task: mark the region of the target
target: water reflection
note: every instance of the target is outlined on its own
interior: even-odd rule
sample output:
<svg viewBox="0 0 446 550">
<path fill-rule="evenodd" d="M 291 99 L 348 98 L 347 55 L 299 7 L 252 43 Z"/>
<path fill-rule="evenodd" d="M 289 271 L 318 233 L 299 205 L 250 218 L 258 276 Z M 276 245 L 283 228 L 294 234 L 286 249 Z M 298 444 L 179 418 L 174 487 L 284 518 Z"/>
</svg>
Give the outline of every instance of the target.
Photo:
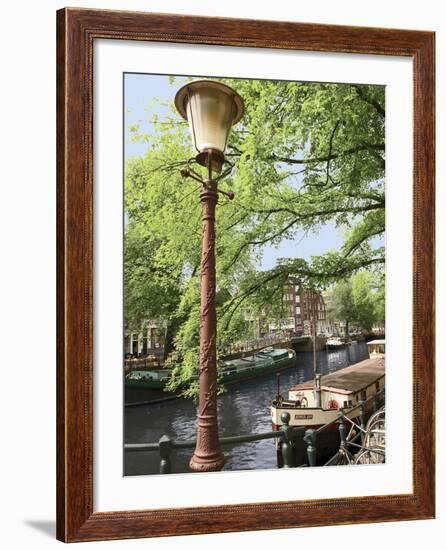
<svg viewBox="0 0 446 550">
<path fill-rule="evenodd" d="M 220 435 L 225 436 L 258 433 L 271 430 L 269 405 L 277 390 L 277 378 L 275 373 L 267 376 L 230 386 L 225 394 L 220 396 L 218 406 Z M 176 440 L 194 439 L 196 432 L 196 410 L 192 401 L 181 399 L 161 403 L 125 409 L 125 439 L 127 443 L 157 442 L 164 433 Z M 227 458 L 224 470 L 263 469 L 276 467 L 276 458 L 273 439 L 233 446 L 225 446 L 223 450 Z M 368 357 L 366 343 L 355 343 L 337 351 L 317 352 L 318 373 L 326 374 L 362 360 Z M 281 372 L 280 381 L 281 392 L 285 397 L 289 387 L 313 378 L 312 353 L 298 353 L 293 366 Z M 159 474 L 159 453 L 125 453 L 125 475 Z M 179 450 L 172 453 L 173 472 L 189 472 L 188 464 L 192 451 L 188 450 Z"/>
</svg>

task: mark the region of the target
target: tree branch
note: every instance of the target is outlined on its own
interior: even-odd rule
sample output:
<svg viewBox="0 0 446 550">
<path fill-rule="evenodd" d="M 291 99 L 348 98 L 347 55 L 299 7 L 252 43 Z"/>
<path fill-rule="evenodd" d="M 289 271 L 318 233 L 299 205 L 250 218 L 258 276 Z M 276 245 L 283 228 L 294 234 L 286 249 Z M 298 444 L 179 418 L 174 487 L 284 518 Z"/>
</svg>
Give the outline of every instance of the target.
<svg viewBox="0 0 446 550">
<path fill-rule="evenodd" d="M 379 228 L 379 229 L 373 232 L 369 233 L 358 239 L 351 245 L 349 247 L 347 251 L 345 252 L 344 257 L 347 258 L 356 250 L 366 241 L 371 238 L 375 236 L 377 236 L 383 233 L 385 229 L 383 228 Z"/>
<path fill-rule="evenodd" d="M 353 214 L 384 208 L 384 202 L 381 198 L 378 203 L 374 203 L 362 206 L 354 207 L 336 208 L 311 212 L 303 214 L 289 208 L 283 207 L 268 209 L 252 210 L 253 213 L 257 213 L 259 214 L 266 213 L 270 214 L 284 212 L 294 215 L 296 218 L 293 223 L 296 223 L 301 220 L 310 219 L 314 217 L 322 217 L 327 215 L 331 215 L 343 213 L 355 213 Z M 276 235 L 280 236 L 282 231 Z M 356 196 L 360 199 L 359 195 Z M 252 244 L 258 244 L 253 242 Z"/>
<path fill-rule="evenodd" d="M 329 147 L 327 163 L 326 172 L 326 179 L 325 186 L 329 184 L 328 183 L 330 178 L 330 162 L 332 159 L 332 152 L 333 140 L 337 129 L 341 121 L 339 120 L 338 120 L 335 125 L 329 140 Z"/>
<path fill-rule="evenodd" d="M 377 151 L 385 151 L 385 144 L 372 144 L 364 143 L 360 145 L 337 153 L 332 153 L 328 156 L 316 157 L 305 159 L 296 159 L 273 156 L 269 159 L 278 162 L 283 162 L 289 164 L 308 164 L 326 162 L 326 161 L 335 159 L 340 157 L 346 155 L 354 154 L 358 152 L 370 150 Z"/>
<path fill-rule="evenodd" d="M 280 236 L 297 223 L 302 220 L 320 216 L 344 213 L 359 213 L 384 208 L 383 203 L 373 204 L 361 207 L 341 208 L 314 212 L 307 214 L 298 214 L 297 212 L 287 208 L 279 208 L 267 210 L 253 210 L 254 213 L 264 213 L 268 214 L 282 212 L 286 212 L 296 216 L 292 221 L 279 231 L 263 239 L 254 241 L 247 241 L 242 244 L 228 265 L 223 269 L 223 273 L 227 273 L 231 267 L 235 264 L 243 251 L 250 245 L 257 246 L 262 245 Z"/>
<path fill-rule="evenodd" d="M 314 271 L 309 267 L 305 269 L 297 268 L 292 264 L 275 268 L 272 274 L 262 278 L 254 284 L 241 293 L 233 297 L 222 309 L 223 316 L 230 311 L 230 317 L 226 325 L 226 329 L 235 312 L 241 305 L 244 301 L 267 283 L 282 276 L 284 283 L 289 275 L 294 275 L 300 278 L 326 280 L 335 279 L 363 268 L 375 264 L 385 263 L 385 258 L 381 257 L 376 257 L 369 259 L 361 259 L 356 263 L 352 261 L 345 263 L 337 269 L 328 272 Z"/>
<path fill-rule="evenodd" d="M 385 117 L 385 110 L 377 101 L 372 99 L 364 94 L 364 92 L 361 86 L 359 85 L 352 85 L 361 100 L 362 100 L 375 108 L 375 109 L 381 116 Z"/>
</svg>

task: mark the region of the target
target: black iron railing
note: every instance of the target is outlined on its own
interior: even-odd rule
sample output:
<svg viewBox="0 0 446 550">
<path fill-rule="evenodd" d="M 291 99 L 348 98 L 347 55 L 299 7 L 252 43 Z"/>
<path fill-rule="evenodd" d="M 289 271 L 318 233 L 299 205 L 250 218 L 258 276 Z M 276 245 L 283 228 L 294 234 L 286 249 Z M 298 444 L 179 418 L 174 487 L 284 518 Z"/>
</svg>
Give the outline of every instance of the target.
<svg viewBox="0 0 446 550">
<path fill-rule="evenodd" d="M 282 420 L 284 424 L 282 428 L 278 430 L 256 434 L 252 434 L 222 437 L 219 440 L 221 446 L 241 444 L 263 440 L 271 439 L 280 440 L 280 447 L 284 468 L 294 467 L 292 459 L 292 450 L 293 442 L 299 435 L 303 436 L 305 429 L 298 427 L 289 427 L 289 420 L 290 418 L 288 413 L 284 413 Z M 196 445 L 196 439 L 191 440 L 177 441 L 173 440 L 166 435 L 163 435 L 157 443 L 125 444 L 124 448 L 128 452 L 159 452 L 160 458 L 160 474 L 167 474 L 172 472 L 171 455 L 172 451 L 180 449 L 194 449 Z"/>
<path fill-rule="evenodd" d="M 360 400 L 358 404 L 348 411 L 350 416 L 353 411 L 359 411 L 358 424 L 350 419 L 341 408 L 338 415 L 335 419 L 315 430 L 308 429 L 305 435 L 307 444 L 308 466 L 316 466 L 317 448 L 317 436 L 336 423 L 338 423 L 339 439 L 339 448 L 333 456 L 323 465 L 328 466 L 341 463 L 343 458 L 350 463 L 352 455 L 351 448 L 362 450 L 367 449 L 363 445 L 366 432 L 366 405 L 372 403 L 372 412 L 376 413 L 385 399 L 385 390 L 383 389 L 365 400 Z M 356 433 L 350 438 L 347 437 L 347 423 L 356 429 Z M 375 452 L 380 453 L 379 449 Z M 361 440 L 361 444 L 357 443 Z"/>
<path fill-rule="evenodd" d="M 288 412 L 281 413 L 282 428 L 274 431 L 252 434 L 223 437 L 219 439 L 221 446 L 236 445 L 270 439 L 275 439 L 283 468 L 290 468 L 308 466 L 313 467 L 317 465 L 318 445 L 317 440 L 319 435 L 334 424 L 338 422 L 339 440 L 339 448 L 329 460 L 322 465 L 333 465 L 343 463 L 339 458 L 351 456 L 351 448 L 361 450 L 367 448 L 363 447 L 366 423 L 366 405 L 371 402 L 373 412 L 377 412 L 384 399 L 385 394 L 383 389 L 373 396 L 358 403 L 358 405 L 348 411 L 350 417 L 352 411 L 358 410 L 358 424 L 352 421 L 341 408 L 336 418 L 316 430 L 309 428 L 289 426 L 290 416 Z M 160 463 L 159 470 L 160 474 L 167 474 L 172 473 L 171 453 L 176 450 L 183 449 L 194 449 L 196 445 L 196 439 L 176 441 L 164 434 L 157 443 L 148 443 L 124 444 L 126 452 L 158 452 L 160 456 Z M 294 450 L 299 441 L 303 441 L 306 446 L 307 461 L 300 464 L 296 463 Z M 346 423 L 354 424 L 356 428 L 356 434 L 348 439 Z"/>
</svg>

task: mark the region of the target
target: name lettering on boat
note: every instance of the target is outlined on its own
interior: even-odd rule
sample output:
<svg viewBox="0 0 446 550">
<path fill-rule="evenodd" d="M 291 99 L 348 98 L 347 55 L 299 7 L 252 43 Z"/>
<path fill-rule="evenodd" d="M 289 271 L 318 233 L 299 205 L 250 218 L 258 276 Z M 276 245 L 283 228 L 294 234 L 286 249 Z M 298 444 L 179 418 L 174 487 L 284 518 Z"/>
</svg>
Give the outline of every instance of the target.
<svg viewBox="0 0 446 550">
<path fill-rule="evenodd" d="M 297 420 L 312 419 L 313 417 L 313 415 L 311 414 L 306 414 L 298 415 L 300 414 L 295 414 L 295 419 Z"/>
</svg>

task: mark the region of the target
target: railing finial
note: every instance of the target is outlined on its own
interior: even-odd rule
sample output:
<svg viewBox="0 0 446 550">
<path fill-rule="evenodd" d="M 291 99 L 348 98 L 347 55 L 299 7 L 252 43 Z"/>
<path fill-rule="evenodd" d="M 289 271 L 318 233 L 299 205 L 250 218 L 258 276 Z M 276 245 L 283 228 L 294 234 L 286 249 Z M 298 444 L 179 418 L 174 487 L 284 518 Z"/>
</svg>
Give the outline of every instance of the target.
<svg viewBox="0 0 446 550">
<path fill-rule="evenodd" d="M 170 455 L 172 448 L 172 441 L 167 435 L 163 435 L 160 439 L 158 444 L 159 446 L 159 451 L 161 459 L 160 462 L 160 474 L 167 474 L 171 473 L 172 467 Z"/>
</svg>

